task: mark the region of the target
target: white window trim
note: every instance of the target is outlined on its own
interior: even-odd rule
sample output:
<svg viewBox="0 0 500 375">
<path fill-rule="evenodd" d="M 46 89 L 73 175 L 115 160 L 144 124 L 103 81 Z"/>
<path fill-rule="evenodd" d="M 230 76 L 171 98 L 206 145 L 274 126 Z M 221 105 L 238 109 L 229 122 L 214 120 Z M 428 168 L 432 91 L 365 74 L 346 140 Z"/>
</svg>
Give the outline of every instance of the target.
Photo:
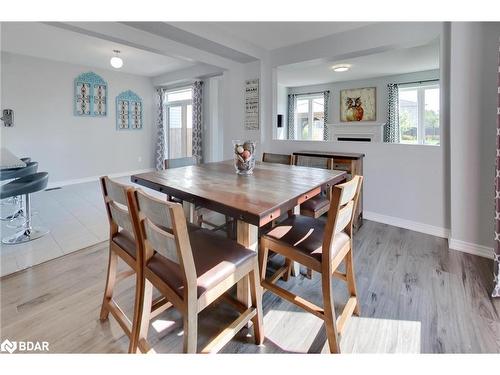
<svg viewBox="0 0 500 375">
<path fill-rule="evenodd" d="M 314 116 L 313 109 L 313 99 L 319 99 L 324 98 L 324 96 L 321 92 L 317 94 L 298 94 L 295 98 L 296 103 L 295 104 L 295 108 L 297 108 L 297 102 L 300 98 L 300 100 L 308 100 L 308 138 L 302 138 L 302 133 L 298 121 L 298 111 L 295 112 L 294 115 L 295 133 L 298 140 L 304 140 L 315 141 L 311 139 L 312 135 L 313 123 Z"/>
<path fill-rule="evenodd" d="M 173 107 L 181 107 L 181 151 L 182 155 L 187 155 L 187 106 L 193 104 L 193 100 L 191 99 L 172 101 L 167 101 L 168 95 L 170 93 L 180 92 L 189 90 L 193 89 L 190 87 L 182 87 L 173 89 L 166 92 L 164 104 L 164 115 L 165 123 L 164 121 L 165 135 L 167 138 L 170 134 L 170 120 L 169 122 L 170 108 Z M 169 143 L 168 148 L 168 157 L 173 159 L 172 152 L 173 146 L 172 148 Z"/>
<path fill-rule="evenodd" d="M 399 91 L 406 91 L 417 90 L 417 105 L 418 109 L 417 116 L 417 142 L 413 143 L 403 142 L 401 138 L 401 131 L 399 132 L 400 140 L 399 140 L 401 144 L 417 145 L 436 146 L 440 146 L 442 133 L 441 128 L 441 110 L 440 112 L 439 121 L 439 125 L 440 141 L 438 145 L 428 144 L 430 143 L 425 143 L 425 123 L 424 125 L 425 117 L 425 89 L 431 89 L 436 88 L 441 90 L 440 83 L 430 83 L 426 84 L 422 84 L 416 85 L 412 84 L 399 86 Z"/>
</svg>

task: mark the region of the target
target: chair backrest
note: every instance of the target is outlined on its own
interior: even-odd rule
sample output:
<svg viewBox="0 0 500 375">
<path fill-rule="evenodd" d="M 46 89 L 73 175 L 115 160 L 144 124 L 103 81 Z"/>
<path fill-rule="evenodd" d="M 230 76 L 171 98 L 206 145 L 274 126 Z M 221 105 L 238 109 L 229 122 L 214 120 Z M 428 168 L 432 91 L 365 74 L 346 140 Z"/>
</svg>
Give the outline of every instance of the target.
<svg viewBox="0 0 500 375">
<path fill-rule="evenodd" d="M 162 200 L 153 197 L 139 190 L 132 192 L 134 201 L 133 208 L 137 213 L 138 224 L 140 231 L 140 239 L 142 243 L 142 248 L 144 252 L 143 259 L 145 265 L 156 252 L 171 262 L 173 266 L 179 267 L 179 271 L 184 283 L 184 292 L 196 291 L 196 272 L 188 234 L 187 226 L 183 208 L 181 204 Z M 168 285 L 172 290 L 176 287 Z"/>
<path fill-rule="evenodd" d="M 134 214 L 130 208 L 131 207 L 127 192 L 134 190 L 133 187 L 115 182 L 106 176 L 100 178 L 102 191 L 110 226 L 110 240 L 121 230 L 125 230 L 135 241 L 137 250 L 138 240 L 138 232 L 137 227 L 134 223 Z"/>
<path fill-rule="evenodd" d="M 179 168 L 181 167 L 197 165 L 198 163 L 197 158 L 194 156 L 190 157 L 188 157 L 172 159 L 165 159 L 164 161 L 164 165 L 165 169 Z"/>
<path fill-rule="evenodd" d="M 319 157 L 313 156 L 315 157 L 300 155 L 295 155 L 294 160 L 295 165 L 300 166 L 312 167 L 316 168 L 329 169 L 333 169 L 334 161 L 333 163 L 333 158 L 323 157 Z"/>
<path fill-rule="evenodd" d="M 357 203 L 358 201 L 363 180 L 362 176 L 356 175 L 349 181 L 345 183 L 336 185 L 332 189 L 332 193 L 327 222 L 325 229 L 323 245 L 323 256 L 330 257 L 330 250 L 336 235 L 341 232 L 345 232 L 352 240 L 352 229 Z"/>
<path fill-rule="evenodd" d="M 262 161 L 265 162 L 282 164 L 289 165 L 293 165 L 293 155 L 283 154 L 267 153 L 263 153 Z"/>
</svg>

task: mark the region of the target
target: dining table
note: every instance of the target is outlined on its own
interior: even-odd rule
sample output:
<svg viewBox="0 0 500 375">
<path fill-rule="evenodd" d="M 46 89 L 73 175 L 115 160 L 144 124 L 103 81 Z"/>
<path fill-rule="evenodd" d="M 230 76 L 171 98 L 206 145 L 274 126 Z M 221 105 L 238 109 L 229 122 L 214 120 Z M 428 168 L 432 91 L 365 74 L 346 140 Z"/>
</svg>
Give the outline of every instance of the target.
<svg viewBox="0 0 500 375">
<path fill-rule="evenodd" d="M 26 163 L 12 153 L 9 149 L 3 147 L 1 148 L 0 149 L 0 170 L 8 169 L 13 168 L 21 168 L 26 166 Z"/>
<path fill-rule="evenodd" d="M 346 172 L 342 171 L 281 164 L 257 162 L 252 174 L 247 176 L 237 174 L 232 160 L 229 160 L 143 173 L 130 176 L 132 182 L 177 198 L 182 200 L 187 220 L 194 221 L 194 207 L 204 207 L 233 218 L 236 222 L 237 242 L 257 252 L 259 230 L 288 212 L 300 213 L 300 204 L 320 193 L 324 189 L 342 182 L 346 179 Z M 244 279 L 237 284 L 237 296 L 240 301 L 249 306 L 249 289 L 248 280 Z M 299 266 L 294 264 L 295 275 L 299 273 Z"/>
</svg>

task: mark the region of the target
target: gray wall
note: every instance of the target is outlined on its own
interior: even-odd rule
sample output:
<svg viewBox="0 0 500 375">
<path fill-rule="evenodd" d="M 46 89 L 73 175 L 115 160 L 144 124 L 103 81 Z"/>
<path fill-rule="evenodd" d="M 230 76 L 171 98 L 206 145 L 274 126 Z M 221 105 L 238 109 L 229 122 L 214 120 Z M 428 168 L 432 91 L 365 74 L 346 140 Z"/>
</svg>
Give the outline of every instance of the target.
<svg viewBox="0 0 500 375">
<path fill-rule="evenodd" d="M 500 23 L 454 23 L 451 28 L 450 105 L 450 155 L 451 235 L 450 247 L 465 247 L 469 244 L 476 244 L 492 248 L 494 241 L 494 188 L 496 145 L 497 81 L 498 65 L 498 54 L 500 30 Z"/>
<path fill-rule="evenodd" d="M 399 75 L 380 77 L 371 79 L 336 82 L 318 85 L 312 85 L 296 87 L 288 87 L 287 92 L 297 94 L 323 91 L 330 90 L 330 123 L 340 123 L 340 90 L 347 89 L 369 87 L 376 87 L 376 106 L 377 112 L 375 121 L 379 123 L 386 122 L 387 116 L 387 103 L 388 97 L 387 88 L 387 84 L 392 83 L 399 83 L 441 78 L 439 70 L 430 70 Z M 282 105 L 279 100 L 281 95 L 278 95 L 278 107 Z"/>
<path fill-rule="evenodd" d="M 2 108 L 12 108 L 15 113 L 15 126 L 11 128 L 1 128 L 1 147 L 7 147 L 15 154 L 21 156 L 30 156 L 40 164 L 39 169 L 50 173 L 50 183 L 82 179 L 102 175 L 153 168 L 154 164 L 154 138 L 156 133 L 152 121 L 152 111 L 154 90 L 149 78 L 25 56 L 7 53 L 1 53 L 1 69 Z M 91 118 L 77 117 L 73 115 L 73 80 L 80 74 L 87 71 L 94 71 L 107 81 L 109 93 L 108 100 L 108 115 L 103 118 Z M 140 131 L 116 131 L 115 98 L 121 91 L 131 89 L 143 98 L 143 120 L 144 128 Z"/>
</svg>

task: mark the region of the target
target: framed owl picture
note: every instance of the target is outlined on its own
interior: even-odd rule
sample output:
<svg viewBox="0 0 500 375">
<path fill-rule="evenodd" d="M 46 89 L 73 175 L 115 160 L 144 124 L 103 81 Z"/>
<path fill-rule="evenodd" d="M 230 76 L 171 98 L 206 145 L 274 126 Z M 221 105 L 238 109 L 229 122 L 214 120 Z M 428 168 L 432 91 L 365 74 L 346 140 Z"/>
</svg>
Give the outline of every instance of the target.
<svg viewBox="0 0 500 375">
<path fill-rule="evenodd" d="M 341 122 L 376 121 L 376 87 L 368 87 L 370 88 L 348 89 L 340 90 L 340 118 Z"/>
</svg>

